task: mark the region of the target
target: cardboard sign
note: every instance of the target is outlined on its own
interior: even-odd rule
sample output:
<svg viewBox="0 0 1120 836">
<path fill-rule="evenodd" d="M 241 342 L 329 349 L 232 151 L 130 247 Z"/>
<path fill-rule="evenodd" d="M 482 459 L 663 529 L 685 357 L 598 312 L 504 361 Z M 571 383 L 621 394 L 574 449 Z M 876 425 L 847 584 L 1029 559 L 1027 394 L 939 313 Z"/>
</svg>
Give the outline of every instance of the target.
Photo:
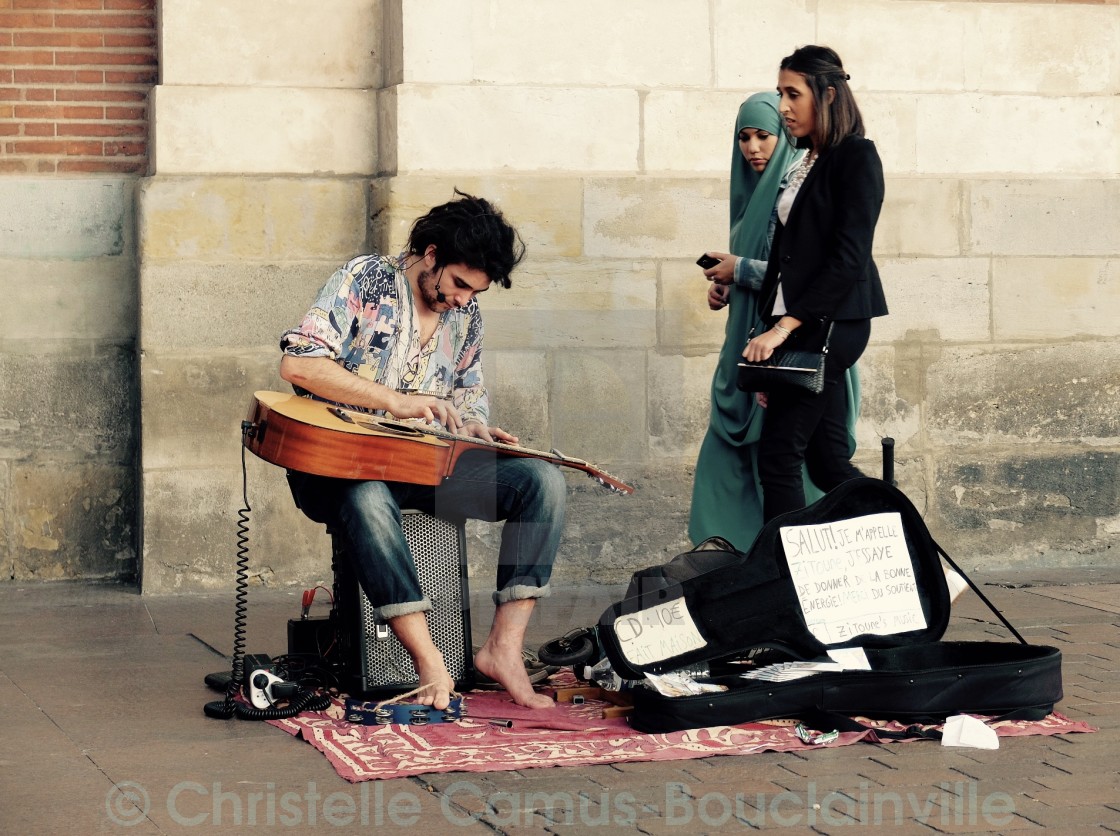
<svg viewBox="0 0 1120 836">
<path fill-rule="evenodd" d="M 615 619 L 614 628 L 622 653 L 629 662 L 636 665 L 650 664 L 707 646 L 699 632 L 682 597 L 653 606 Z"/>
<path fill-rule="evenodd" d="M 862 634 L 886 635 L 924 629 L 927 625 L 918 593 L 912 559 L 907 548 L 900 514 L 895 511 L 821 524 L 781 527 L 780 536 L 800 604 L 810 632 L 824 644 L 843 644 Z"/>
</svg>

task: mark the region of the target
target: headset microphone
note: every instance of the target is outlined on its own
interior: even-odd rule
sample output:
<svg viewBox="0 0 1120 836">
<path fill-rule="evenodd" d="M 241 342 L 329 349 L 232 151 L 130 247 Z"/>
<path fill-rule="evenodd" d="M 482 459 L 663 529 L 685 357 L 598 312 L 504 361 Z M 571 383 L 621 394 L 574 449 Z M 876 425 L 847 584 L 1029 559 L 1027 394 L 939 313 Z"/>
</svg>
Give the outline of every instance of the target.
<svg viewBox="0 0 1120 836">
<path fill-rule="evenodd" d="M 444 304 L 448 301 L 446 295 L 441 292 L 440 285 L 442 278 L 443 269 L 441 267 L 440 270 L 435 287 L 435 296 L 437 303 Z"/>
</svg>

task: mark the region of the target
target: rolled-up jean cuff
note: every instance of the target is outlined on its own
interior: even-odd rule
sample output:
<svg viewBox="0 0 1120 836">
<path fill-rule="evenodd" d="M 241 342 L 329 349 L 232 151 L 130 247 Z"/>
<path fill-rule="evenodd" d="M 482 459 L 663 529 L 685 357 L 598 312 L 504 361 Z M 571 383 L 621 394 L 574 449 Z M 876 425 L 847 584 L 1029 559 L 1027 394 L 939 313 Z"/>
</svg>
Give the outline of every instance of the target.
<svg viewBox="0 0 1120 836">
<path fill-rule="evenodd" d="M 542 586 L 520 585 L 512 585 L 492 594 L 493 601 L 497 605 L 516 600 L 532 599 L 549 597 L 551 593 L 550 586 L 546 584 Z"/>
<path fill-rule="evenodd" d="M 393 618 L 417 612 L 427 612 L 433 609 L 430 599 L 426 596 L 422 600 L 392 604 L 388 604 L 381 607 L 372 608 L 372 614 L 375 621 L 383 623 Z"/>
</svg>

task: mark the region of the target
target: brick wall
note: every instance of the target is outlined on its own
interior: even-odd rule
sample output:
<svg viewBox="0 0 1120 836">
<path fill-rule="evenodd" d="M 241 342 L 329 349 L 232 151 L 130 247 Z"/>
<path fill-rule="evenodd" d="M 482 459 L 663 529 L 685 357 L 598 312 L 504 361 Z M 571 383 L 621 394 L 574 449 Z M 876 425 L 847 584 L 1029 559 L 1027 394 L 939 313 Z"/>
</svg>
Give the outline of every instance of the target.
<svg viewBox="0 0 1120 836">
<path fill-rule="evenodd" d="M 155 0 L 0 0 L 0 173 L 143 173 L 147 172 L 148 92 L 157 79 L 157 52 Z"/>
</svg>

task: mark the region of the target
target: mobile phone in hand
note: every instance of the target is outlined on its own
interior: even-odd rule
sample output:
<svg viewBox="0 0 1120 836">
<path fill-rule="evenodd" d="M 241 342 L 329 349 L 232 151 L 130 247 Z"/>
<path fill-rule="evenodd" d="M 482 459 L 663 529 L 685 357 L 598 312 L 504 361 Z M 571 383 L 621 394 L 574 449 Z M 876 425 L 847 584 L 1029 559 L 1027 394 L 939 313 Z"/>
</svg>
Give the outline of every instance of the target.
<svg viewBox="0 0 1120 836">
<path fill-rule="evenodd" d="M 697 259 L 696 263 L 703 269 L 709 269 L 719 264 L 720 260 L 705 253 L 701 257 Z"/>
</svg>

